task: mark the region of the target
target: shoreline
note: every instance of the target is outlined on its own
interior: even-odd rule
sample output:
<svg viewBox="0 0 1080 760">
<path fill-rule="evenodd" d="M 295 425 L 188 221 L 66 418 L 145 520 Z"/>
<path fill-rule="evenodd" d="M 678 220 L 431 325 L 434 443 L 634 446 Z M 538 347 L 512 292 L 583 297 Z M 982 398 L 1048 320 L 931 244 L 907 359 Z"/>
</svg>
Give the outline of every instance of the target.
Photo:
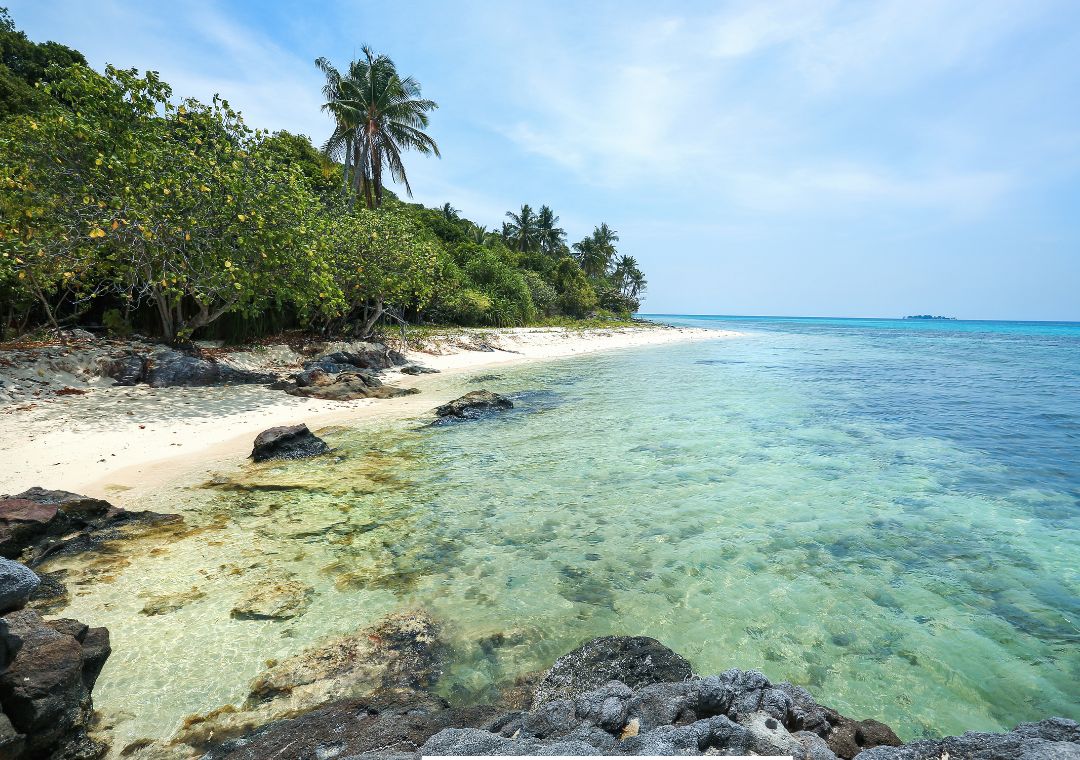
<svg viewBox="0 0 1080 760">
<path fill-rule="evenodd" d="M 6 462 L 0 493 L 17 493 L 31 487 L 60 488 L 110 500 L 119 506 L 130 507 L 149 491 L 186 475 L 207 474 L 215 468 L 238 464 L 248 456 L 254 436 L 269 427 L 305 423 L 314 431 L 330 426 L 416 417 L 451 399 L 460 388 L 379 400 L 365 399 L 344 402 L 294 397 L 261 385 L 153 388 L 142 386 L 89 388 L 87 393 L 53 398 L 22 411 L 9 408 L 0 439 L 0 456 Z M 585 355 L 598 352 L 691 341 L 727 339 L 743 335 L 729 331 L 659 326 L 576 330 L 561 328 L 518 328 L 464 332 L 483 339 L 488 349 L 463 347 L 452 340 L 425 346 L 424 351 L 406 351 L 407 360 L 439 370 L 439 374 L 409 376 L 392 369 L 382 373 L 385 383 L 427 391 L 447 379 L 468 372 Z"/>
</svg>

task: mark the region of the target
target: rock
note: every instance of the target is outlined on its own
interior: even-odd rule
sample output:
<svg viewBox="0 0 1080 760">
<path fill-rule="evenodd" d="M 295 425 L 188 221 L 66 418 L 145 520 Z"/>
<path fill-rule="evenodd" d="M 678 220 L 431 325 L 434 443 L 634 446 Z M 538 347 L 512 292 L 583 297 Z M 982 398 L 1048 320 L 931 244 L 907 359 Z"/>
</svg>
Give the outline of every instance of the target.
<svg viewBox="0 0 1080 760">
<path fill-rule="evenodd" d="M 551 699 L 573 697 L 611 681 L 618 681 L 633 689 L 656 683 L 681 681 L 691 676 L 692 669 L 689 662 L 653 638 L 612 636 L 595 639 L 557 660 L 537 687 L 534 696 L 534 705 L 539 705 Z"/>
<path fill-rule="evenodd" d="M 451 418 L 470 419 L 482 416 L 487 413 L 498 410 L 506 410 L 513 407 L 513 402 L 504 396 L 485 390 L 476 390 L 468 393 L 452 401 L 438 407 L 434 410 L 436 415 L 441 418 Z"/>
<path fill-rule="evenodd" d="M 370 373 L 360 372 L 344 372 L 336 374 L 330 374 L 314 369 L 296 376 L 295 387 L 287 388 L 286 392 L 292 395 L 340 401 L 345 401 L 366 398 L 389 398 L 417 393 L 418 389 L 406 389 L 385 385 Z"/>
<path fill-rule="evenodd" d="M 888 726 L 875 720 L 856 721 L 845 717 L 830 708 L 823 708 L 829 724 L 828 732 L 823 735 L 830 749 L 842 760 L 850 760 L 865 750 L 879 746 L 899 746 L 902 742 Z"/>
<path fill-rule="evenodd" d="M 313 592 L 312 588 L 294 580 L 279 580 L 261 583 L 242 598 L 232 609 L 231 616 L 236 619 L 259 620 L 285 620 L 302 615 L 309 603 Z"/>
<path fill-rule="evenodd" d="M 146 383 L 155 388 L 181 386 L 198 386 L 211 385 L 221 381 L 221 372 L 217 363 L 172 349 L 160 349 L 150 354 L 146 366 Z"/>
<path fill-rule="evenodd" d="M 0 615 L 17 610 L 22 609 L 27 603 L 40 584 L 38 576 L 31 570 L 24 565 L 7 559 L 0 559 Z"/>
<path fill-rule="evenodd" d="M 370 342 L 358 342 L 349 344 L 338 344 L 331 349 L 317 356 L 315 361 L 327 361 L 331 363 L 349 365 L 356 368 L 379 370 L 406 364 L 407 360 L 401 353 L 388 348 L 385 344 Z"/>
<path fill-rule="evenodd" d="M 153 596 L 146 602 L 140 612 L 144 615 L 151 616 L 166 614 L 177 611 L 193 601 L 205 598 L 206 594 L 198 588 L 193 586 L 190 590 L 172 594 L 165 594 Z"/>
<path fill-rule="evenodd" d="M 918 741 L 898 747 L 878 747 L 865 750 L 858 755 L 860 760 L 939 760 L 946 757 L 950 760 L 1080 760 L 1080 725 L 1075 721 L 1062 718 L 1051 718 L 1035 723 L 1022 723 L 1008 733 L 967 732 L 961 736 L 935 740 Z"/>
<path fill-rule="evenodd" d="M 336 701 L 369 697 L 387 690 L 416 690 L 432 688 L 441 672 L 442 648 L 436 623 L 423 612 L 392 614 L 375 625 L 345 636 L 332 639 L 273 665 L 252 682 L 247 700 L 240 708 L 228 706 L 204 715 L 189 718 L 177 736 L 179 741 L 200 749 L 241 736 L 277 720 L 295 717 Z"/>
<path fill-rule="evenodd" d="M 332 703 L 300 717 L 276 722 L 243 739 L 231 741 L 209 751 L 205 760 L 261 760 L 265 758 L 286 757 L 296 760 L 319 760 L 336 757 L 343 758 L 376 751 L 381 759 L 395 754 L 411 758 L 418 747 L 434 734 L 449 726 L 483 726 L 498 716 L 498 710 L 489 706 L 450 708 L 440 698 L 423 692 L 391 690 L 363 700 L 346 700 Z"/>
<path fill-rule="evenodd" d="M 120 356 L 110 357 L 106 360 L 102 369 L 103 373 L 114 380 L 117 386 L 133 386 L 145 380 L 147 360 L 145 356 L 133 354 L 125 354 Z"/>
<path fill-rule="evenodd" d="M 22 610 L 4 615 L 0 638 L 11 660 L 0 674 L 0 704 L 13 731 L 22 735 L 27 757 L 99 757 L 106 749 L 85 734 L 92 717 L 91 690 L 110 652 L 108 631 L 103 628 L 90 628 L 74 620 L 45 621 L 34 610 Z M 0 724 L 0 741 L 3 741 L 4 726 Z M 9 732 L 8 741 L 14 741 Z"/>
<path fill-rule="evenodd" d="M 329 446 L 309 430 L 305 423 L 293 426 L 276 427 L 265 430 L 256 437 L 251 457 L 256 462 L 272 459 L 296 459 L 316 456 L 329 451 Z"/>
<path fill-rule="evenodd" d="M 434 368 L 416 364 L 412 364 L 401 367 L 400 371 L 405 374 L 413 375 L 430 374 L 438 373 L 441 371 Z"/>
</svg>

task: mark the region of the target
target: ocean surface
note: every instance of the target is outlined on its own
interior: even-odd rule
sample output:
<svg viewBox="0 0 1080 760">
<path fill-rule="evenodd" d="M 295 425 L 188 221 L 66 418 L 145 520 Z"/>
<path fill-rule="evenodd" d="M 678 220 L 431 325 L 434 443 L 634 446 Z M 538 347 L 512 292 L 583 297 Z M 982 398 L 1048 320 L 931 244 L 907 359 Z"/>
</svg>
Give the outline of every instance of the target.
<svg viewBox="0 0 1080 760">
<path fill-rule="evenodd" d="M 439 689 L 454 702 L 480 701 L 591 637 L 615 633 L 652 635 L 689 658 L 700 674 L 747 667 L 805 686 L 822 702 L 854 717 L 882 719 L 907 739 L 976 730 L 999 730 L 1054 714 L 1080 719 L 1080 324 L 665 316 L 661 322 L 743 332 L 736 338 L 624 350 L 436 380 L 447 390 L 487 389 L 515 396 L 515 410 L 487 419 L 433 428 L 422 419 L 325 432 L 337 455 L 306 462 L 246 466 L 228 488 L 199 486 L 164 493 L 146 508 L 184 512 L 206 531 L 158 551 L 99 566 L 62 614 L 111 627 L 115 649 L 95 691 L 95 703 L 114 719 L 119 740 L 170 735 L 185 715 L 242 700 L 267 659 L 288 656 L 325 636 L 354 630 L 398 609 L 425 608 L 441 621 L 452 655 Z M 286 622 L 234 620 L 228 612 L 246 589 L 281 578 L 298 579 L 314 590 L 304 615 Z M 147 598 L 195 589 L 195 600 L 166 615 L 142 615 Z"/>
</svg>

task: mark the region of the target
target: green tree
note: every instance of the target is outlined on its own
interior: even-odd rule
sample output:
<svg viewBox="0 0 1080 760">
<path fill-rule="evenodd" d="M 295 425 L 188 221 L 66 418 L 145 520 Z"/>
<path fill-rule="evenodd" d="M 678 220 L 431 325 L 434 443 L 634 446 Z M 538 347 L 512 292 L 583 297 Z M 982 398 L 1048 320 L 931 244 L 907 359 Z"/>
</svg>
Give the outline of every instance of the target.
<svg viewBox="0 0 1080 760">
<path fill-rule="evenodd" d="M 566 247 L 566 231 L 558 227 L 559 218 L 549 206 L 543 204 L 537 216 L 538 237 L 540 250 L 549 257 L 558 257 L 564 254 Z"/>
<path fill-rule="evenodd" d="M 555 270 L 555 287 L 559 294 L 558 302 L 560 307 L 567 315 L 580 318 L 589 315 L 596 307 L 598 302 L 595 290 L 589 282 L 585 273 L 575 260 L 568 258 L 562 258 Z"/>
<path fill-rule="evenodd" d="M 56 42 L 35 43 L 29 40 L 24 33 L 17 30 L 6 8 L 0 8 L 0 119 L 19 113 L 31 113 L 41 110 L 47 102 L 47 96 L 37 86 L 60 74 L 73 64 L 86 64 L 85 59 L 81 53 Z"/>
<path fill-rule="evenodd" d="M 510 221 L 503 224 L 503 238 L 512 249 L 524 253 L 538 250 L 540 246 L 540 230 L 538 217 L 529 204 L 523 204 L 518 214 L 511 211 L 506 212 L 506 216 Z"/>
<path fill-rule="evenodd" d="M 619 240 L 617 233 L 609 227 L 605 222 L 596 227 L 591 235 L 573 246 L 575 257 L 582 268 L 590 277 L 600 277 L 606 274 L 616 253 L 615 243 Z"/>
<path fill-rule="evenodd" d="M 344 76 L 326 58 L 320 57 L 315 63 L 327 80 L 322 91 L 326 100 L 323 108 L 335 119 L 335 129 L 323 148 L 327 156 L 344 156 L 346 182 L 350 181 L 357 192 L 362 193 L 369 208 L 381 206 L 383 199 L 384 172 L 388 171 L 394 180 L 404 185 L 407 195 L 412 196 L 412 189 L 407 177 L 401 155 L 404 150 L 412 149 L 424 154 L 440 155 L 436 142 L 424 131 L 429 125 L 428 112 L 438 107 L 434 101 L 422 98 L 420 85 L 413 77 L 400 77 L 391 58 L 363 46 L 364 58 L 353 62 Z"/>
</svg>

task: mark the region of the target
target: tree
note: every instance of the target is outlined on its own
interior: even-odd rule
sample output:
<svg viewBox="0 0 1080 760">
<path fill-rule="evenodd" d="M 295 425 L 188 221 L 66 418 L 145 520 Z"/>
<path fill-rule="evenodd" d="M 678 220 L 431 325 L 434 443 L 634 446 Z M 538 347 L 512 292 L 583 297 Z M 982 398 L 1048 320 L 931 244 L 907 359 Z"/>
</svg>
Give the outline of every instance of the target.
<svg viewBox="0 0 1080 760">
<path fill-rule="evenodd" d="M 55 42 L 35 43 L 29 40 L 24 33 L 16 30 L 13 21 L 5 8 L 0 8 L 0 118 L 21 113 L 33 113 L 42 109 L 47 103 L 47 95 L 36 86 L 60 75 L 73 64 L 86 64 L 85 58 L 77 51 Z"/>
<path fill-rule="evenodd" d="M 511 221 L 503 224 L 503 237 L 512 249 L 524 253 L 536 250 L 540 247 L 540 234 L 539 219 L 529 204 L 523 204 L 518 214 L 511 211 L 506 212 L 506 216 Z"/>
<path fill-rule="evenodd" d="M 559 219 L 548 205 L 543 205 L 540 210 L 537 219 L 539 247 L 542 252 L 551 257 L 559 257 L 564 253 L 565 249 L 566 232 L 557 226 Z"/>
<path fill-rule="evenodd" d="M 567 314 L 574 317 L 585 317 L 595 309 L 598 303 L 596 293 L 582 269 L 577 262 L 570 258 L 563 258 L 556 267 L 555 274 L 555 287 L 559 294 L 558 302 L 561 309 Z"/>
<path fill-rule="evenodd" d="M 598 227 L 594 228 L 592 235 L 575 244 L 573 248 L 576 259 L 586 274 L 592 277 L 600 277 L 606 274 L 616 253 L 615 243 L 619 239 L 617 233 L 609 227 L 605 222 Z"/>
<path fill-rule="evenodd" d="M 346 177 L 352 171 L 351 184 L 358 193 L 362 193 L 369 209 L 381 206 L 383 199 L 383 174 L 388 170 L 395 181 L 404 185 L 407 195 L 413 196 L 401 156 L 404 150 L 412 149 L 424 154 L 440 155 L 437 143 L 424 131 L 429 123 L 428 112 L 438 107 L 435 101 L 421 98 L 421 87 L 413 77 L 400 77 L 393 61 L 384 54 L 376 55 L 370 47 L 363 46 L 364 58 L 353 62 L 344 76 L 325 58 L 316 59 L 316 65 L 326 77 L 323 93 L 326 100 L 323 107 L 335 119 L 335 129 L 323 147 L 328 156 L 344 155 Z"/>
</svg>

